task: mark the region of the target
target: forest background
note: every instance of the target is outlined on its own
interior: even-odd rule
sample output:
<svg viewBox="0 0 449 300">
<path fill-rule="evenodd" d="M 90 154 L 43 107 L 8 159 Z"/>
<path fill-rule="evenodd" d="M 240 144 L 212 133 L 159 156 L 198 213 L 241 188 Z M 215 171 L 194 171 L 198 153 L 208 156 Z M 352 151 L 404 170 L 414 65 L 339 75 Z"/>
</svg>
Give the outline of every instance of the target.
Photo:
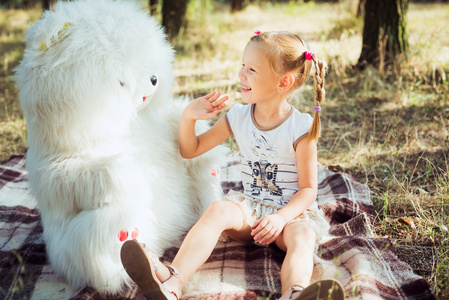
<svg viewBox="0 0 449 300">
<path fill-rule="evenodd" d="M 352 0 L 328 1 L 246 1 L 242 7 L 231 13 L 232 1 L 188 0 L 184 19 L 177 35 L 171 35 L 170 41 L 177 52 L 175 63 L 176 84 L 173 90 L 175 94 L 194 98 L 214 90 L 230 96 L 229 106 L 241 101 L 240 88 L 237 73 L 241 64 L 241 57 L 245 44 L 255 31 L 288 30 L 298 33 L 307 40 L 311 50 L 328 62 L 329 70 L 325 87 L 327 94 L 321 115 L 322 135 L 319 144 L 319 162 L 335 172 L 346 172 L 370 187 L 377 216 L 374 226 L 376 236 L 390 239 L 400 259 L 408 263 L 416 273 L 426 278 L 438 299 L 449 299 L 449 86 L 447 75 L 449 68 L 449 4 L 445 1 L 410 1 L 404 17 L 407 28 L 408 50 L 387 65 L 360 65 L 364 24 L 364 1 Z M 18 90 L 13 78 L 15 68 L 21 60 L 24 49 L 23 36 L 30 23 L 39 19 L 42 13 L 42 1 L 24 0 L 20 1 L 0 0 L 0 163 L 4 163 L 13 155 L 24 155 L 26 151 L 27 127 L 18 100 Z M 312 113 L 314 94 L 313 77 L 307 83 L 293 103 L 301 111 Z M 140 1 L 158 20 L 162 23 L 162 5 L 156 1 Z M 232 149 L 238 150 L 231 139 L 228 144 Z M 381 58 L 385 49 L 379 48 Z"/>
</svg>

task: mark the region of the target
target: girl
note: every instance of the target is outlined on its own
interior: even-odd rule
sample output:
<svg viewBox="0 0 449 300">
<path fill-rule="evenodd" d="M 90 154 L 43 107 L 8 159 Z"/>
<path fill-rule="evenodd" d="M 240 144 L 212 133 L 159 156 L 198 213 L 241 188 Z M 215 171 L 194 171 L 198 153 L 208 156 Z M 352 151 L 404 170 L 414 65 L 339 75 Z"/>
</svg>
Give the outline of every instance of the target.
<svg viewBox="0 0 449 300">
<path fill-rule="evenodd" d="M 194 158 L 208 151 L 234 135 L 242 155 L 242 179 L 245 193 L 230 191 L 222 201 L 213 202 L 186 237 L 171 265 L 167 266 L 161 263 L 153 252 L 135 240 L 125 242 L 121 251 L 121 259 L 126 270 L 148 299 L 179 299 L 181 289 L 189 278 L 209 257 L 219 238 L 229 238 L 243 242 L 253 242 L 257 245 L 267 246 L 274 243 L 286 254 L 281 270 L 282 299 L 344 299 L 344 291 L 336 280 L 323 280 L 309 285 L 313 269 L 313 257 L 317 242 L 327 232 L 329 227 L 315 201 L 317 194 L 317 142 L 320 124 L 319 120 L 320 104 L 324 98 L 324 80 L 326 64 L 306 48 L 306 43 L 298 35 L 286 32 L 256 32 L 244 50 L 242 67 L 238 75 L 241 83 L 243 100 L 247 105 L 236 104 L 208 131 L 196 137 L 194 128 L 197 120 L 214 118 L 225 106 L 227 98 L 213 92 L 190 103 L 182 114 L 179 133 L 180 153 L 185 158 Z M 315 115 L 313 121 L 309 114 L 300 113 L 287 102 L 293 91 L 302 86 L 314 65 L 315 70 L 316 92 Z"/>
</svg>

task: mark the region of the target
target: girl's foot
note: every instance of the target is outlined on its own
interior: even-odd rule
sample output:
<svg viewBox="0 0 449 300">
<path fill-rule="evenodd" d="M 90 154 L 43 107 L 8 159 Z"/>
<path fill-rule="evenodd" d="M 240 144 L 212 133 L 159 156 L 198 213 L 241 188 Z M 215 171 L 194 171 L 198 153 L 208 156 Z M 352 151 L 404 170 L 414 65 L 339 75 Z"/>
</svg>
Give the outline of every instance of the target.
<svg viewBox="0 0 449 300">
<path fill-rule="evenodd" d="M 294 300 L 345 300 L 343 288 L 339 282 L 335 280 L 321 280 L 311 284 L 305 288 L 299 285 L 294 285 L 289 289 L 285 292 L 279 300 L 285 300 L 289 299 Z"/>
<path fill-rule="evenodd" d="M 149 248 L 135 240 L 128 240 L 121 246 L 121 261 L 126 271 L 131 278 L 137 285 L 147 299 L 156 300 L 167 300 L 165 299 L 175 300 L 179 299 L 181 294 L 180 292 L 178 274 L 177 270 L 171 266 L 166 266 L 170 272 L 170 276 L 166 281 L 161 282 L 156 275 L 157 266 L 159 262 L 158 258 Z"/>
</svg>

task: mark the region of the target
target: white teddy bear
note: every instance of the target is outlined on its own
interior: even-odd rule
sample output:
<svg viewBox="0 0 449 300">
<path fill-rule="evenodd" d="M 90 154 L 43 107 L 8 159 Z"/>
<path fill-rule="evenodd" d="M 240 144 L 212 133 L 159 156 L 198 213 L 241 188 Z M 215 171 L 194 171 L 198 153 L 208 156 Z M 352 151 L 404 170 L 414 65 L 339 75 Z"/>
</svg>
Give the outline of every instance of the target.
<svg viewBox="0 0 449 300">
<path fill-rule="evenodd" d="M 174 54 L 161 27 L 137 4 L 132 2 L 83 0 L 72 2 L 58 2 L 54 11 L 47 11 L 27 32 L 25 38 L 27 46 L 23 59 L 17 69 L 16 79 L 20 90 L 20 101 L 26 116 L 29 148 L 27 155 L 28 178 L 32 192 L 36 197 L 41 214 L 48 258 L 55 271 L 65 277 L 74 288 L 91 286 L 104 293 L 116 293 L 130 281 L 120 262 L 120 248 L 124 240 L 136 237 L 161 255 L 167 247 L 178 245 L 188 230 L 201 215 L 210 202 L 221 198 L 221 190 L 216 168 L 224 152 L 222 147 L 194 160 L 181 159 L 177 141 L 180 116 L 188 101 L 173 98 L 171 91 L 174 81 L 172 66 Z"/>
</svg>

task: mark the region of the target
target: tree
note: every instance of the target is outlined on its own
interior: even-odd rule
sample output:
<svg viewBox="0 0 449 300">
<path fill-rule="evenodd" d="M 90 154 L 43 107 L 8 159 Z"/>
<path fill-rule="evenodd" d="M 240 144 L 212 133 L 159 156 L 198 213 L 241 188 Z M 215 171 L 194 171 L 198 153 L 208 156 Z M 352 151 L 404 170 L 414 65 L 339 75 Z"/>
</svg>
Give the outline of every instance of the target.
<svg viewBox="0 0 449 300">
<path fill-rule="evenodd" d="M 160 1 L 156 0 L 149 0 L 149 6 L 150 14 L 153 15 L 154 15 L 157 10 L 158 4 L 159 4 L 158 2 Z"/>
<path fill-rule="evenodd" d="M 245 0 L 231 0 L 231 11 L 232 13 L 243 10 L 246 5 Z"/>
<path fill-rule="evenodd" d="M 368 64 L 382 68 L 383 66 L 392 64 L 395 59 L 402 55 L 406 56 L 408 49 L 408 38 L 406 17 L 408 6 L 408 0 L 366 0 L 365 7 L 365 11 L 363 35 L 363 44 L 361 54 L 357 66 L 361 69 L 365 68 Z"/>
<path fill-rule="evenodd" d="M 43 11 L 48 10 L 52 9 L 51 8 L 52 2 L 52 0 L 42 0 L 42 9 Z"/>
<path fill-rule="evenodd" d="M 188 0 L 163 0 L 162 3 L 162 25 L 166 28 L 168 36 L 174 37 L 178 35 L 181 28 L 184 24 L 185 16 L 187 9 Z"/>
</svg>

